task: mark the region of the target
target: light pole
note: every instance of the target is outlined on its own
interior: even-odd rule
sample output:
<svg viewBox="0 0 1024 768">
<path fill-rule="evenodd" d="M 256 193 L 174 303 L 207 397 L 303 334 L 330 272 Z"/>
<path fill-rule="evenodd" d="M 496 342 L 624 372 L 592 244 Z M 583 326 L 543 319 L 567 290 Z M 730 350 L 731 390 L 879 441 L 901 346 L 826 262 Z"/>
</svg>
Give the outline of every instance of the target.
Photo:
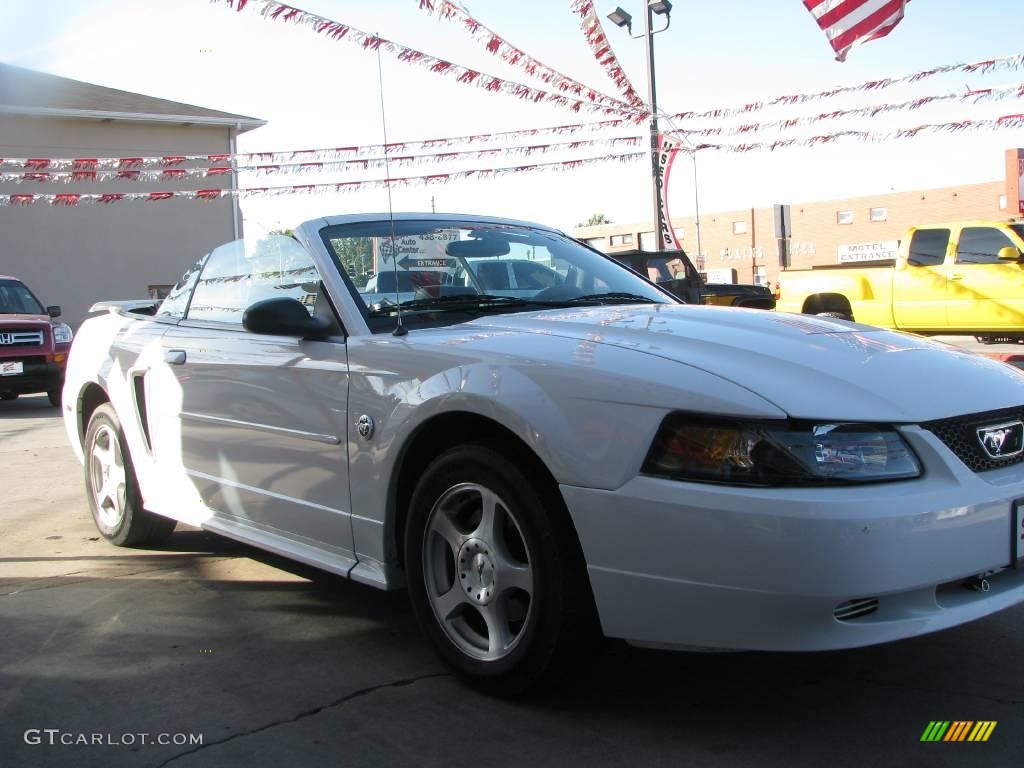
<svg viewBox="0 0 1024 768">
<path fill-rule="evenodd" d="M 646 45 L 648 82 L 648 101 L 651 111 L 650 134 L 651 163 L 655 229 L 658 245 L 658 251 L 662 250 L 662 234 L 666 228 L 663 218 L 662 193 L 660 182 L 658 151 L 658 124 L 656 94 L 655 63 L 653 39 L 654 35 L 667 30 L 671 22 L 672 3 L 668 0 L 645 0 L 644 31 L 641 35 L 632 35 L 632 16 L 619 6 L 607 17 L 614 25 L 627 29 L 633 39 L 644 37 Z M 653 18 L 655 14 L 665 16 L 666 24 L 661 30 L 653 30 Z"/>
</svg>

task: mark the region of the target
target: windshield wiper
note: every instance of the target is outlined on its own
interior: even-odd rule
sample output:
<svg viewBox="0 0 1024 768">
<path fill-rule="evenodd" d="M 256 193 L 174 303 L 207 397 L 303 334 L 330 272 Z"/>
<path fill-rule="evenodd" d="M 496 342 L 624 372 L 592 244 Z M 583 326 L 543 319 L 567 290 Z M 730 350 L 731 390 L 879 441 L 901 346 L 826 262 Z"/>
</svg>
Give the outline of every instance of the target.
<svg viewBox="0 0 1024 768">
<path fill-rule="evenodd" d="M 604 293 L 587 294 L 568 298 L 558 302 L 559 303 L 569 304 L 587 302 L 643 303 L 660 303 L 649 297 L 626 292 L 608 292 Z"/>
<path fill-rule="evenodd" d="M 456 311 L 463 310 L 481 310 L 498 307 L 503 308 L 517 306 L 535 305 L 543 306 L 545 302 L 536 302 L 521 298 L 486 294 L 461 294 L 431 298 L 413 299 L 396 304 L 392 303 L 384 306 L 377 306 L 368 313 L 368 317 L 378 317 L 397 313 L 399 307 L 403 310 L 435 309 Z"/>
</svg>

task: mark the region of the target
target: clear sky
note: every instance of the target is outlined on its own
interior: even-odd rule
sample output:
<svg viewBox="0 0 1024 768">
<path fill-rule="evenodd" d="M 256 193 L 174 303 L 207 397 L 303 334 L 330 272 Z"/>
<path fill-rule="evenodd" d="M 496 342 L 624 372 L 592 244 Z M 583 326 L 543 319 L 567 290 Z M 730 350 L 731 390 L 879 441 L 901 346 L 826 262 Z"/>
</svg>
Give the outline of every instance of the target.
<svg viewBox="0 0 1024 768">
<path fill-rule="evenodd" d="M 201 0 L 56 0 L 43 4 L 1 0 L 0 61 L 99 84 L 266 119 L 268 126 L 241 136 L 241 152 L 376 143 L 382 139 L 376 55 L 292 27 Z M 1015 54 L 1023 50 L 1019 20 L 1020 0 L 913 0 L 901 25 L 886 38 L 855 49 L 846 63 L 835 62 L 827 41 L 799 0 L 676 0 L 671 29 L 656 38 L 659 106 L 671 112 L 734 105 L 787 93 L 807 92 L 946 64 Z M 844 142 L 822 148 L 739 155 L 701 153 L 698 190 L 702 212 L 997 179 L 1003 176 L 1003 149 L 1024 145 L 1024 130 L 936 136 L 879 145 Z M 570 227 L 597 211 L 623 223 L 651 218 L 648 164 L 600 165 L 563 174 L 530 175 L 394 191 L 395 210 L 429 210 L 434 195 L 438 210 L 497 214 Z M 601 119 L 482 91 L 385 58 L 383 74 L 389 140 L 397 141 L 544 126 Z M 418 0 L 296 0 L 294 5 L 486 72 L 544 87 L 483 50 L 454 24 L 441 22 L 418 10 Z M 615 87 L 594 61 L 566 0 L 466 0 L 471 12 L 520 48 L 557 69 L 615 96 Z M 324 214 L 387 209 L 385 191 L 355 194 L 246 201 L 242 211 L 250 224 L 273 227 Z M 1024 71 L 986 75 L 938 77 L 911 86 L 764 113 L 765 120 L 976 88 L 1024 83 Z M 848 128 L 875 130 L 1024 112 L 1024 102 L 1016 100 L 990 104 L 951 103 L 878 119 L 821 123 L 803 134 Z M 639 93 L 647 94 L 642 44 L 606 22 L 606 30 Z M 672 181 L 673 215 L 688 215 L 693 209 L 693 168 L 683 159 Z M 399 169 L 395 176 L 562 159 L 552 156 Z M 641 0 L 597 1 L 602 17 L 618 3 L 640 20 Z M 274 183 L 305 183 L 310 177 L 280 178 Z"/>
</svg>

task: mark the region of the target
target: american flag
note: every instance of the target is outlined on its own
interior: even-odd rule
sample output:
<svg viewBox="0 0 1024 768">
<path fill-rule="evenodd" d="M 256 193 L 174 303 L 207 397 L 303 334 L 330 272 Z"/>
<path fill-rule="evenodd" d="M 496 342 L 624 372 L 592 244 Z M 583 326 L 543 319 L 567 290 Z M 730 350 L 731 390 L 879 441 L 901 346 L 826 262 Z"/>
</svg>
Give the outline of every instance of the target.
<svg viewBox="0 0 1024 768">
<path fill-rule="evenodd" d="M 909 0 L 803 0 L 805 5 L 815 18 L 819 26 L 825 33 L 836 54 L 836 59 L 843 62 L 853 46 L 886 36 L 903 19 L 905 6 Z"/>
</svg>

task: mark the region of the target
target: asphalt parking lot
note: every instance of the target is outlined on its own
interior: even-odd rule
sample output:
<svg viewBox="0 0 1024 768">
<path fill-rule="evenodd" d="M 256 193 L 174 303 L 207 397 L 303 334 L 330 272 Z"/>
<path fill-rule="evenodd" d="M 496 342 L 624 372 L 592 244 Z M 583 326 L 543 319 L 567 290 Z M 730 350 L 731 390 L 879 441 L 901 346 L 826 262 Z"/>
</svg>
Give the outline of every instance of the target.
<svg viewBox="0 0 1024 768">
<path fill-rule="evenodd" d="M 552 766 L 708 766 L 1019 765 L 1024 748 L 1024 680 L 1018 655 L 1024 634 L 1024 606 L 941 634 L 869 649 L 815 654 L 699 654 L 656 652 L 611 643 L 588 677 L 561 691 L 509 702 L 483 697 L 448 676 L 419 636 L 403 593 L 380 593 L 184 526 L 159 550 L 114 549 L 97 536 L 83 494 L 80 468 L 67 445 L 57 412 L 41 396 L 0 403 L 0 638 L 0 764 L 7 766 L 237 766 L 245 765 L 444 766 L 462 764 Z M 930 720 L 998 721 L 987 743 L 920 743 Z M 140 734 L 200 736 L 203 744 L 142 745 Z M 113 744 L 60 744 L 97 734 Z"/>
</svg>

